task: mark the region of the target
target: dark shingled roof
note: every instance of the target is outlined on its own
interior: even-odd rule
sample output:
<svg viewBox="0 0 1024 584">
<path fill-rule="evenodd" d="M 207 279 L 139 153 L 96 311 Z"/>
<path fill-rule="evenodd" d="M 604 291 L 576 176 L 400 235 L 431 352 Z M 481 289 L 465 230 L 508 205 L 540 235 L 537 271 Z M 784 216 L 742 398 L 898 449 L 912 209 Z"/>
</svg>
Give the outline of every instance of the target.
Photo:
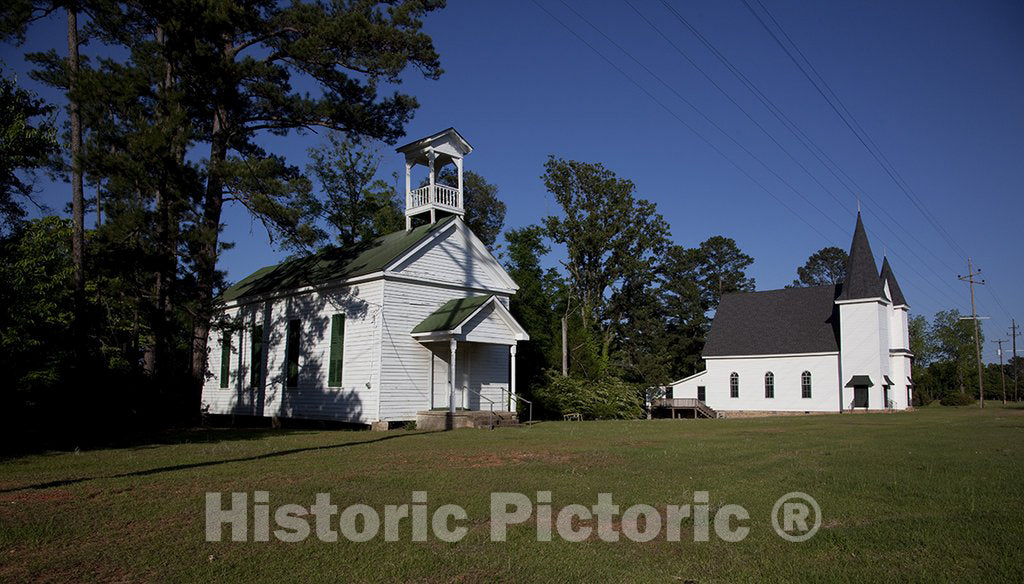
<svg viewBox="0 0 1024 584">
<path fill-rule="evenodd" d="M 844 387 L 856 387 L 861 386 L 872 387 L 873 383 L 869 376 L 865 375 L 853 375 L 850 380 Z"/>
<path fill-rule="evenodd" d="M 703 352 L 704 357 L 831 352 L 838 351 L 838 311 L 834 301 L 841 286 L 829 286 L 801 287 L 757 292 L 728 294 L 723 297 L 716 313 L 710 335 Z"/>
<path fill-rule="evenodd" d="M 447 302 L 412 329 L 412 334 L 451 330 L 463 322 L 493 296 L 490 295 L 479 296 L 456 299 Z"/>
<path fill-rule="evenodd" d="M 866 234 L 859 211 L 847 266 L 847 275 L 839 300 L 849 300 L 884 297 L 882 282 L 878 275 L 877 267 Z"/>
<path fill-rule="evenodd" d="M 454 221 L 453 215 L 431 224 L 422 225 L 409 231 L 402 230 L 382 236 L 370 242 L 344 248 L 330 247 L 310 256 L 286 261 L 276 265 L 262 268 L 226 289 L 218 301 L 225 302 L 282 290 L 286 290 L 369 274 L 379 271 L 432 234 Z"/>
<path fill-rule="evenodd" d="M 884 282 L 888 282 L 891 299 L 894 305 L 898 306 L 907 304 L 906 300 L 896 280 L 888 261 L 884 256 L 880 278 Z"/>
</svg>

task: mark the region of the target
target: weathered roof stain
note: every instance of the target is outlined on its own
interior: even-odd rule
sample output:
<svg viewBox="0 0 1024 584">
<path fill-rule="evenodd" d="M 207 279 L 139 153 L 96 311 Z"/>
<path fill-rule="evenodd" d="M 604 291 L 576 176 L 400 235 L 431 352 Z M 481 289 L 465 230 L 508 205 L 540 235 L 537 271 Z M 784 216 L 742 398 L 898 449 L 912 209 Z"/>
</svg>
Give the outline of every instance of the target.
<svg viewBox="0 0 1024 584">
<path fill-rule="evenodd" d="M 449 216 L 434 223 L 419 226 L 409 231 L 401 230 L 377 238 L 370 242 L 342 248 L 331 246 L 309 256 L 288 260 L 276 265 L 262 268 L 226 289 L 218 300 L 226 302 L 282 290 L 294 289 L 378 272 L 431 235 L 451 224 L 456 218 Z"/>
<path fill-rule="evenodd" d="M 454 299 L 447 302 L 412 329 L 412 334 L 449 331 L 455 328 L 466 320 L 492 297 L 492 295 L 485 295 Z"/>
</svg>

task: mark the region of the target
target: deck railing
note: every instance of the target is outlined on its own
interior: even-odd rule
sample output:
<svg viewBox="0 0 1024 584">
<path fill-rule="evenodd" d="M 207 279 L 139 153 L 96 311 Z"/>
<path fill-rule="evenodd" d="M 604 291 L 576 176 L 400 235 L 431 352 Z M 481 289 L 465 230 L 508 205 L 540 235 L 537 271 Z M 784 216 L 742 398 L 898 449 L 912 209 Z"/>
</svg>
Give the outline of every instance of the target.
<svg viewBox="0 0 1024 584">
<path fill-rule="evenodd" d="M 416 189 L 409 192 L 408 196 L 409 200 L 408 202 L 409 208 L 413 209 L 432 204 L 437 204 L 455 208 L 461 208 L 461 193 L 457 188 L 441 184 L 427 185 Z"/>
<path fill-rule="evenodd" d="M 706 417 L 712 418 L 717 417 L 717 412 L 701 400 L 694 398 L 662 398 L 651 401 L 652 407 L 663 408 L 669 408 L 692 409 L 703 414 Z"/>
</svg>

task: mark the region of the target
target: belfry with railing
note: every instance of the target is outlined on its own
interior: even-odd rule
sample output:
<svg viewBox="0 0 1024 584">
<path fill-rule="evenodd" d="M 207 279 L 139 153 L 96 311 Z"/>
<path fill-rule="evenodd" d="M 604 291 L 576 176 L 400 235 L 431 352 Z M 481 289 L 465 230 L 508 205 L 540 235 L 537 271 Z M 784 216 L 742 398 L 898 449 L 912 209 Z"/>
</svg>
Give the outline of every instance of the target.
<svg viewBox="0 0 1024 584">
<path fill-rule="evenodd" d="M 463 158 L 473 150 L 470 144 L 453 127 L 413 142 L 396 149 L 405 156 L 406 226 L 407 231 L 424 222 L 433 223 L 449 215 L 464 216 L 463 187 Z M 417 188 L 412 188 L 412 170 L 417 165 L 424 165 L 428 171 L 427 183 Z M 448 165 L 454 166 L 455 185 L 446 185 L 438 182 L 441 170 Z"/>
</svg>

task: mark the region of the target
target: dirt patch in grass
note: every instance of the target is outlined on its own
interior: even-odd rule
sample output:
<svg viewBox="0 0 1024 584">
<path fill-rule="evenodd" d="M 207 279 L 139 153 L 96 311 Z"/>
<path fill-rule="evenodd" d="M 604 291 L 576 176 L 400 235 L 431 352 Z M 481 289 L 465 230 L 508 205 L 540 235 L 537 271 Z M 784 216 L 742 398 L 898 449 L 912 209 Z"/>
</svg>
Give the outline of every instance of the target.
<svg viewBox="0 0 1024 584">
<path fill-rule="evenodd" d="M 71 492 L 65 489 L 30 489 L 8 493 L 4 494 L 0 500 L 4 503 L 21 505 L 28 504 L 42 504 L 73 500 L 75 497 Z"/>
<path fill-rule="evenodd" d="M 561 465 L 575 462 L 580 458 L 566 453 L 557 453 L 542 451 L 534 452 L 518 451 L 499 453 L 488 452 L 475 454 L 447 454 L 439 459 L 449 466 L 461 468 L 490 468 L 531 463 L 536 462 Z"/>
</svg>

